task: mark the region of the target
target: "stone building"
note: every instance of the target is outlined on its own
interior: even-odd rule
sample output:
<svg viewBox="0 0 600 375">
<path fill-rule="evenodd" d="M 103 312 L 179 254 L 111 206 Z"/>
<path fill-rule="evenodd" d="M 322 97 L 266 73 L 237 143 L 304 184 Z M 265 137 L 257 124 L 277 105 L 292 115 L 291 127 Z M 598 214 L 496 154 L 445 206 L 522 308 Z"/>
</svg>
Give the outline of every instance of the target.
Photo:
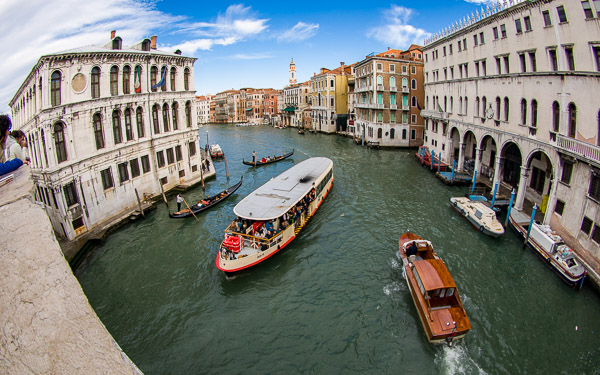
<svg viewBox="0 0 600 375">
<path fill-rule="evenodd" d="M 528 1 L 510 0 L 478 11 L 436 35 L 425 43 L 425 107 L 422 112 L 426 120 L 425 144 L 436 153 L 441 153 L 443 161 L 450 164 L 455 160 L 459 169 L 471 170 L 508 189 L 516 189 L 515 209 L 531 211 L 531 205 L 536 204 L 544 214 L 544 223 L 549 224 L 582 254 L 598 259 L 600 254 L 600 105 L 593 94 L 600 88 L 600 4 L 596 1 L 540 0 Z"/>
<path fill-rule="evenodd" d="M 194 58 L 181 56 L 180 52 L 170 53 L 156 50 L 156 36 L 124 49 L 121 40 L 113 31 L 109 42 L 103 46 L 90 46 L 42 56 L 32 69 L 10 102 L 14 129 L 22 129 L 27 135 L 31 160 L 31 171 L 36 190 L 35 198 L 45 209 L 57 234 L 71 240 L 108 221 L 123 212 L 138 207 L 138 200 L 154 196 L 181 184 L 193 184 L 201 180 L 202 151 L 198 146 L 198 131 L 194 93 Z"/>
<path fill-rule="evenodd" d="M 338 68 L 331 70 L 322 67 L 319 74 L 315 74 L 311 79 L 311 92 L 312 96 L 311 101 L 312 122 L 311 129 L 321 132 L 328 133 L 334 133 L 337 131 L 346 131 L 348 115 L 348 80 L 352 75 L 354 65 L 346 65 L 342 62 Z"/>
<path fill-rule="evenodd" d="M 196 96 L 196 105 L 197 121 L 199 125 L 204 124 L 210 123 L 210 105 L 213 100 L 213 95 L 206 95 L 204 96 Z"/>
<path fill-rule="evenodd" d="M 283 91 L 284 93 L 285 107 L 283 110 L 283 125 L 294 127 L 304 127 L 306 112 L 307 114 L 307 109 L 310 110 L 311 104 L 311 81 L 307 81 L 299 84 L 293 84 L 285 87 Z"/>
<path fill-rule="evenodd" d="M 408 50 L 404 51 L 393 49 L 374 55 L 368 56 L 362 61 L 356 64 L 356 69 L 353 97 L 357 100 L 354 104 L 355 112 L 355 121 L 351 129 L 354 133 L 354 137 L 366 143 L 387 147 L 416 147 L 422 145 L 424 121 L 420 114 L 420 110 L 424 102 L 423 70 L 424 64 L 421 46 L 411 45 Z"/>
</svg>

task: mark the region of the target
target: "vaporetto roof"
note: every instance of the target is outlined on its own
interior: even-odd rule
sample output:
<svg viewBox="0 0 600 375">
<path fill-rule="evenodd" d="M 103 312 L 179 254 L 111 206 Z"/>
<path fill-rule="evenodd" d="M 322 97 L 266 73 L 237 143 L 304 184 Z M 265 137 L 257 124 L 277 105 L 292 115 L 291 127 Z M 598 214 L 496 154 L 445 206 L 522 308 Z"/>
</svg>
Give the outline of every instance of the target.
<svg viewBox="0 0 600 375">
<path fill-rule="evenodd" d="M 323 157 L 315 157 L 306 160 L 292 167 L 263 185 L 247 196 L 234 207 L 234 213 L 240 217 L 253 220 L 270 220 L 281 216 L 286 212 L 314 187 L 318 178 L 329 170 L 333 163 L 330 159 Z"/>
</svg>

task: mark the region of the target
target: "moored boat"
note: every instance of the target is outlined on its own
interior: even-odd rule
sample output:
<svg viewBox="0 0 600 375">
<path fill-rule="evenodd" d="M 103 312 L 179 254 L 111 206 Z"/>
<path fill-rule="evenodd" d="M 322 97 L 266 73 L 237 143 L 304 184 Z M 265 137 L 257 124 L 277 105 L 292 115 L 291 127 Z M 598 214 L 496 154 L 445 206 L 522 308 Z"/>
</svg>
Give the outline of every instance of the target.
<svg viewBox="0 0 600 375">
<path fill-rule="evenodd" d="M 497 219 L 495 211 L 480 201 L 475 201 L 465 197 L 454 197 L 450 199 L 451 207 L 463 216 L 478 230 L 487 235 L 494 237 L 498 237 L 504 233 L 504 228 L 498 219 Z"/>
<path fill-rule="evenodd" d="M 585 268 L 576 257 L 572 250 L 564 243 L 562 238 L 547 225 L 544 225 L 533 222 L 527 243 L 528 247 L 531 249 L 555 271 L 564 282 L 573 287 L 577 288 L 581 288 L 585 279 L 587 272 Z M 521 238 L 526 239 L 529 226 L 530 218 L 516 209 L 512 209 L 510 214 L 509 221 L 512 228 Z"/>
<path fill-rule="evenodd" d="M 469 330 L 471 326 L 457 289 L 456 285 L 445 264 L 434 251 L 431 242 L 423 239 L 417 235 L 409 231 L 401 235 L 399 242 L 399 253 L 403 263 L 404 275 L 423 327 L 429 342 L 434 344 L 445 343 L 451 345 L 453 341 L 463 338 Z"/>
<path fill-rule="evenodd" d="M 213 144 L 215 145 L 211 145 L 210 150 L 210 154 L 213 159 L 223 158 L 224 156 L 223 152 L 221 148 L 218 144 Z"/>
<path fill-rule="evenodd" d="M 269 157 L 271 156 L 264 157 L 255 161 L 245 161 L 243 158 L 243 164 L 253 166 L 259 166 L 274 163 L 288 158 L 294 154 L 294 150 L 291 151 L 291 152 L 284 154 L 280 156 L 275 156 Z"/>
<path fill-rule="evenodd" d="M 243 175 L 238 183 L 212 196 L 203 199 L 198 201 L 192 206 L 173 213 L 169 212 L 169 217 L 174 218 L 184 218 L 189 217 L 211 208 L 223 201 L 233 194 L 242 184 Z"/>
<path fill-rule="evenodd" d="M 439 157 L 434 154 L 432 157 L 431 152 L 426 146 L 421 146 L 415 155 L 418 161 L 425 166 L 431 169 L 438 171 L 445 171 L 449 169 L 449 165 L 443 162 L 438 161 Z"/>
<path fill-rule="evenodd" d="M 225 237 L 220 246 L 216 259 L 217 268 L 229 274 L 257 265 L 287 246 L 294 239 L 320 206 L 332 187 L 333 181 L 333 163 L 329 158 L 315 157 L 306 160 L 292 167 L 263 185 L 246 197 L 235 206 L 234 212 L 237 217 L 225 230 Z"/>
</svg>

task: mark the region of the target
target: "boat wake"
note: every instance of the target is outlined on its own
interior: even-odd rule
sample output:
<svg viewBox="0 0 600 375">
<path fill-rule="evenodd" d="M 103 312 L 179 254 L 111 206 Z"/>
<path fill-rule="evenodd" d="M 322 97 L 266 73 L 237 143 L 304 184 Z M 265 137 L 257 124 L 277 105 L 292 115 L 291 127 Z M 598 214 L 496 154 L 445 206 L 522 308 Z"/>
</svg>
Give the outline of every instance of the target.
<svg viewBox="0 0 600 375">
<path fill-rule="evenodd" d="M 445 374 L 449 375 L 454 374 L 488 374 L 470 357 L 464 342 L 460 342 L 451 347 L 444 345 L 442 346 L 442 350 L 437 353 L 435 357 L 435 363 L 440 370 L 440 374 Z"/>
<path fill-rule="evenodd" d="M 385 294 L 388 296 L 390 296 L 401 290 L 400 284 L 398 282 L 394 282 L 390 284 L 383 287 L 384 294 Z"/>
</svg>

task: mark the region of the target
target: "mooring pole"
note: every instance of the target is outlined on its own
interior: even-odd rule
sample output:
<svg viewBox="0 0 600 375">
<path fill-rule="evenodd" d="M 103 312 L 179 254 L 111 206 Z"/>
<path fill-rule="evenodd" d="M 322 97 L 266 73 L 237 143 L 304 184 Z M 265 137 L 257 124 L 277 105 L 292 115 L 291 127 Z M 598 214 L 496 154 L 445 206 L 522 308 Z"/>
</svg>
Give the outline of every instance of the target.
<svg viewBox="0 0 600 375">
<path fill-rule="evenodd" d="M 525 247 L 528 241 L 533 223 L 534 223 L 534 219 L 537 208 L 537 206 L 535 203 L 534 205 L 531 216 L 529 226 L 528 228 L 526 237 L 524 242 L 523 247 Z"/>
<path fill-rule="evenodd" d="M 226 169 L 226 174 L 227 180 L 229 180 L 229 176 L 228 165 L 226 156 L 224 156 L 225 165 Z"/>
<path fill-rule="evenodd" d="M 454 158 L 453 163 L 451 177 L 451 184 L 453 184 L 454 177 L 455 173 L 455 167 L 456 161 Z"/>
<path fill-rule="evenodd" d="M 144 211 L 143 211 L 139 195 L 137 189 L 134 189 L 138 203 L 139 209 L 142 216 L 143 218 L 144 216 Z"/>
<path fill-rule="evenodd" d="M 511 211 L 515 194 L 515 190 L 514 187 L 511 193 L 511 196 L 507 212 L 505 223 L 505 227 L 507 227 L 510 216 Z"/>
</svg>

